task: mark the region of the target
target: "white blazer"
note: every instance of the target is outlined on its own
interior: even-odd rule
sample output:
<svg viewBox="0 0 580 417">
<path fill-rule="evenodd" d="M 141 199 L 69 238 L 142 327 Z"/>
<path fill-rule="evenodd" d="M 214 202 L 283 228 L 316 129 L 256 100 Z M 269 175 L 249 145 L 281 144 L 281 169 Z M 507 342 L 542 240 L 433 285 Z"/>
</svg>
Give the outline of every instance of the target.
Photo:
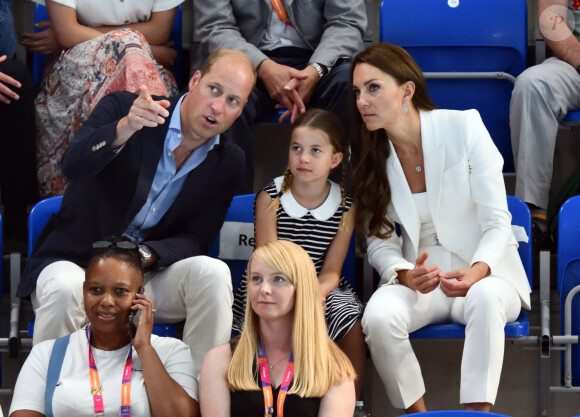
<svg viewBox="0 0 580 417">
<path fill-rule="evenodd" d="M 485 262 L 490 268 L 492 275 L 505 279 L 515 287 L 524 308 L 530 309 L 530 286 L 517 251 L 518 244 L 511 229 L 511 216 L 508 210 L 502 171 L 503 160 L 476 110 L 459 111 L 447 110 L 420 111 L 421 132 L 428 203 L 439 242 L 470 265 L 480 261 Z M 369 262 L 380 273 L 382 285 L 396 283 L 397 270 L 413 269 L 417 256 L 421 223 L 412 194 L 393 146 L 389 140 L 390 155 L 386 163 L 387 176 L 391 190 L 391 202 L 387 210 L 387 216 L 391 221 L 400 225 L 401 237 L 394 232 L 390 239 L 367 238 Z"/>
</svg>

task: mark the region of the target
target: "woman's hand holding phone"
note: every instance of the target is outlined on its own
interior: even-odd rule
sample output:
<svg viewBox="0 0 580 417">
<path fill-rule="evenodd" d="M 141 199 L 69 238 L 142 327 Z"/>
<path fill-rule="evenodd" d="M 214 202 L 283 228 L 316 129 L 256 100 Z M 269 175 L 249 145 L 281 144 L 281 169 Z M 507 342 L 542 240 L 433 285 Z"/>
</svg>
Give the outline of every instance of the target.
<svg viewBox="0 0 580 417">
<path fill-rule="evenodd" d="M 144 345 L 149 345 L 153 327 L 155 307 L 153 301 L 146 296 L 141 289 L 136 295 L 135 300 L 134 298 L 132 308 L 134 312 L 132 316 L 138 312 L 140 312 L 137 324 L 134 324 L 133 320 L 130 320 L 129 324 L 130 328 L 130 332 L 132 332 L 131 327 L 135 328 L 134 333 L 131 333 L 132 343 L 136 349 Z"/>
</svg>

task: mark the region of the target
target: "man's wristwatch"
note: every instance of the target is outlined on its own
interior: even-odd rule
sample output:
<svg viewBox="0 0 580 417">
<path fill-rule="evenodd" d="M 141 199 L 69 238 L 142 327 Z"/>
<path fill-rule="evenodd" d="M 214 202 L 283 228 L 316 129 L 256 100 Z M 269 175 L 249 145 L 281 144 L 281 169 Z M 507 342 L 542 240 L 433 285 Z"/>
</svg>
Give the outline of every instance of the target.
<svg viewBox="0 0 580 417">
<path fill-rule="evenodd" d="M 313 67 L 318 73 L 318 78 L 319 80 L 323 78 L 328 72 L 328 68 L 325 66 L 321 64 L 314 62 L 315 63 L 310 63 L 309 66 Z"/>
<path fill-rule="evenodd" d="M 139 244 L 139 253 L 141 257 L 142 264 L 143 266 L 147 265 L 150 260 L 152 256 L 152 255 L 151 251 L 149 247 L 143 244 Z"/>
</svg>

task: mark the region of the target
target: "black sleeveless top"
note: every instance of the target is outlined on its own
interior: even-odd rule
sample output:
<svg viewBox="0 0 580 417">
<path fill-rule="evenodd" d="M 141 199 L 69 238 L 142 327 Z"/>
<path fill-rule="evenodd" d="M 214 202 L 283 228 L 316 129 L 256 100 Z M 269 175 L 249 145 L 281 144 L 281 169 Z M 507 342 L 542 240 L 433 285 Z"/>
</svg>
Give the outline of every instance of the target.
<svg viewBox="0 0 580 417">
<path fill-rule="evenodd" d="M 231 392 L 230 396 L 231 404 L 231 417 L 263 417 L 265 407 L 262 389 L 258 391 L 239 391 Z M 287 395 L 284 405 L 284 415 L 288 417 L 317 417 L 319 410 L 321 398 L 302 398 L 296 395 Z M 274 405 L 274 416 L 277 416 L 276 403 L 280 387 L 273 389 Z M 258 383 L 261 389 L 260 380 Z"/>
<path fill-rule="evenodd" d="M 257 380 L 260 390 L 256 391 L 235 391 L 230 393 L 231 409 L 231 417 L 263 417 L 265 409 L 261 380 L 258 375 Z M 286 396 L 284 407 L 284 415 L 287 417 L 317 417 L 319 412 L 321 397 L 303 398 L 292 394 Z M 272 387 L 274 402 L 274 416 L 278 415 L 276 408 L 278 395 L 280 387 L 276 388 Z M 230 341 L 232 348 L 234 352 L 238 337 Z M 256 375 L 256 363 L 253 367 Z"/>
</svg>

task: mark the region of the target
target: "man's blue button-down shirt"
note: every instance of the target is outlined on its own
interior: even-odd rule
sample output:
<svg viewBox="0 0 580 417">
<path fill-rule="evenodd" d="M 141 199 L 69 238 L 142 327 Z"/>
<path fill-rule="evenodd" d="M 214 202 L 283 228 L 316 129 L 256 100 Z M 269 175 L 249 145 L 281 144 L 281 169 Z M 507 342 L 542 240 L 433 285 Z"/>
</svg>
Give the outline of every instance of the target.
<svg viewBox="0 0 580 417">
<path fill-rule="evenodd" d="M 173 152 L 181 142 L 183 138 L 181 130 L 180 107 L 185 94 L 179 99 L 171 117 L 167 134 L 165 139 L 163 153 L 160 159 L 146 202 L 130 224 L 124 234 L 133 241 L 139 243 L 147 239 L 148 230 L 156 226 L 164 215 L 172 205 L 183 187 L 189 173 L 203 162 L 212 148 L 219 143 L 219 135 L 213 137 L 192 152 L 177 173 Z"/>
</svg>

